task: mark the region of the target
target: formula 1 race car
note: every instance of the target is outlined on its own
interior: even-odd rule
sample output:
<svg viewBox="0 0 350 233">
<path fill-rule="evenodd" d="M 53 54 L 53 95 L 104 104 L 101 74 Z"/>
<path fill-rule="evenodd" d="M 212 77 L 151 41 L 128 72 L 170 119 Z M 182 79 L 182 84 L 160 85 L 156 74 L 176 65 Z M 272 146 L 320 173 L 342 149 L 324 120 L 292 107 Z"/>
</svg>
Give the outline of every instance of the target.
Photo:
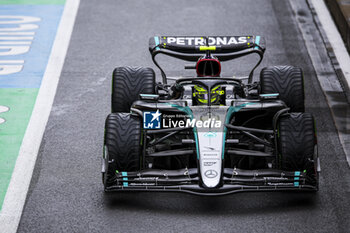
<svg viewBox="0 0 350 233">
<path fill-rule="evenodd" d="M 155 74 L 152 68 L 132 67 L 119 67 L 114 70 L 112 84 L 112 113 L 106 118 L 102 170 L 102 178 L 105 191 L 178 191 L 204 195 L 220 195 L 243 191 L 300 190 L 307 191 L 318 191 L 319 162 L 314 117 L 309 113 L 305 113 L 303 73 L 301 68 L 290 66 L 270 66 L 262 69 L 259 82 L 253 82 L 253 72 L 261 62 L 265 49 L 264 39 L 259 36 L 227 36 L 197 37 L 158 36 L 150 38 L 149 47 L 153 62 L 161 70 L 162 82 L 156 83 Z M 221 77 L 221 63 L 250 54 L 257 54 L 260 59 L 247 77 Z M 162 54 L 196 64 L 184 66 L 188 69 L 195 69 L 196 75 L 192 77 L 168 77 L 155 59 L 157 54 Z"/>
</svg>

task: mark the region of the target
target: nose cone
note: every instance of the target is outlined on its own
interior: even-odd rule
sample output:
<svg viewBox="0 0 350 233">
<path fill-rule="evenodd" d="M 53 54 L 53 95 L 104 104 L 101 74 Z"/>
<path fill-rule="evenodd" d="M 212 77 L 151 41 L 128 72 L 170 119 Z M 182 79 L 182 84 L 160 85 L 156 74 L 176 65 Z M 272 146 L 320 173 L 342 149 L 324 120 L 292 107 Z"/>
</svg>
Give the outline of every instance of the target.
<svg viewBox="0 0 350 233">
<path fill-rule="evenodd" d="M 202 174 L 202 179 L 204 187 L 209 188 L 213 188 L 217 187 L 220 183 L 220 181 L 221 171 L 220 174 L 216 170 L 212 169 L 207 169 L 204 173 L 204 178 Z"/>
<path fill-rule="evenodd" d="M 200 159 L 199 157 L 200 170 L 203 186 L 207 188 L 213 188 L 217 187 L 220 183 L 222 174 L 222 151 L 223 143 L 222 145 L 223 137 L 223 132 L 198 132 L 199 149 L 199 153 Z"/>
</svg>

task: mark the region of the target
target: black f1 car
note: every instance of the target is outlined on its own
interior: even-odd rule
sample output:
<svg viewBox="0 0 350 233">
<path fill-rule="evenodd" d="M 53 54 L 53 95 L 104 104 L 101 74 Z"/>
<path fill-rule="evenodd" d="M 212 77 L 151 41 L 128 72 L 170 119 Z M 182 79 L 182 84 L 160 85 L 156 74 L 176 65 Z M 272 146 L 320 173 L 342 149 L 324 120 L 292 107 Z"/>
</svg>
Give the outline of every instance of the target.
<svg viewBox="0 0 350 233">
<path fill-rule="evenodd" d="M 220 195 L 243 191 L 299 190 L 309 191 L 318 191 L 319 161 L 317 151 L 317 140 L 313 115 L 304 112 L 304 94 L 303 73 L 301 68 L 290 66 L 270 66 L 262 69 L 259 82 L 253 82 L 253 72 L 262 60 L 265 49 L 264 39 L 259 36 L 225 36 L 199 37 L 157 36 L 150 38 L 149 47 L 153 62 L 161 70 L 162 82 L 156 83 L 155 74 L 152 68 L 132 67 L 119 67 L 114 70 L 112 84 L 112 113 L 108 115 L 105 124 L 102 176 L 105 191 L 179 191 L 203 195 Z M 221 77 L 221 63 L 250 54 L 257 54 L 260 59 L 247 77 Z M 168 77 L 155 59 L 157 54 L 163 54 L 196 64 L 185 66 L 186 69 L 196 69 L 196 75 L 192 77 Z"/>
</svg>

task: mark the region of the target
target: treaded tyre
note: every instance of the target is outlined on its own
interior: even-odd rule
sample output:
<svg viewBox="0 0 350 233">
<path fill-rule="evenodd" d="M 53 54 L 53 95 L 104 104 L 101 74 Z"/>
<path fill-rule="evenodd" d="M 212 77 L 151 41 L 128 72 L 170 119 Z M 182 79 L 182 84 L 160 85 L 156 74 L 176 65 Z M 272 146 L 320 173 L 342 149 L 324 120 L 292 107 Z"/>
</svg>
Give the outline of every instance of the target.
<svg viewBox="0 0 350 233">
<path fill-rule="evenodd" d="M 315 182 L 317 182 L 317 142 L 315 130 L 315 125 L 313 116 L 309 113 L 291 113 L 281 117 L 278 127 L 278 146 L 280 166 L 282 170 L 291 171 L 302 171 L 306 170 L 308 176 L 312 177 Z"/>
<path fill-rule="evenodd" d="M 139 118 L 128 113 L 112 113 L 108 115 L 105 124 L 104 148 L 105 168 L 105 172 L 102 176 L 103 182 L 105 186 L 108 186 L 108 183 L 113 182 L 114 177 L 117 172 L 128 171 L 136 171 L 140 170 L 140 163 L 141 147 L 140 143 L 141 137 L 141 123 Z"/>
<path fill-rule="evenodd" d="M 139 94 L 155 94 L 155 74 L 152 68 L 136 67 L 118 67 L 113 71 L 112 84 L 112 112 L 130 112 L 130 108 L 133 102 L 139 99 Z"/>
<path fill-rule="evenodd" d="M 260 74 L 260 83 L 261 93 L 264 94 L 279 93 L 279 98 L 286 103 L 286 104 L 291 110 L 291 112 L 305 112 L 304 101 L 304 90 L 303 73 L 301 68 L 290 66 L 272 66 L 263 68 Z"/>
</svg>

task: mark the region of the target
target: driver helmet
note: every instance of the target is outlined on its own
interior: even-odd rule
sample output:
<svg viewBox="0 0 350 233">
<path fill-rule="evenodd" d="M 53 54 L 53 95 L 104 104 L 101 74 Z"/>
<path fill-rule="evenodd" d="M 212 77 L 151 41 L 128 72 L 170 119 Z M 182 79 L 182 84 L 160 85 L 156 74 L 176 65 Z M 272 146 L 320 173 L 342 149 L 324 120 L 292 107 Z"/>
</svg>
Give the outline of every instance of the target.
<svg viewBox="0 0 350 233">
<path fill-rule="evenodd" d="M 193 97 L 197 104 L 207 104 L 208 102 L 209 95 L 207 90 L 201 86 L 195 84 L 193 92 Z M 215 104 L 220 104 L 221 95 L 225 94 L 223 88 L 219 85 L 218 85 L 211 89 L 211 104 L 217 105 Z"/>
</svg>

